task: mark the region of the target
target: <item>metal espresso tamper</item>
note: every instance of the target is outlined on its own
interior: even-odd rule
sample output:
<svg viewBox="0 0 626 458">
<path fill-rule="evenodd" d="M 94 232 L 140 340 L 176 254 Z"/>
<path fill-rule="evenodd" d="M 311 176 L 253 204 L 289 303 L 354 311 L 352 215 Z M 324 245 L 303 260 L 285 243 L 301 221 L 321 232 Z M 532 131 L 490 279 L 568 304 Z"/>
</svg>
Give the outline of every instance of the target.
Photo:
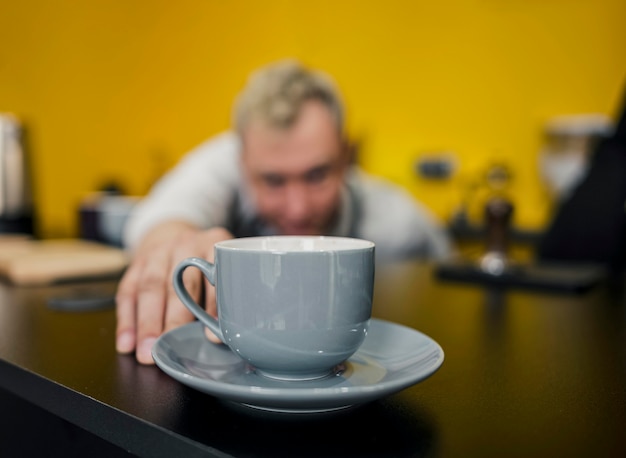
<svg viewBox="0 0 626 458">
<path fill-rule="evenodd" d="M 487 203 L 485 209 L 486 231 L 486 251 L 479 261 L 479 266 L 482 271 L 488 274 L 496 276 L 501 275 L 506 272 L 509 262 L 507 255 L 508 237 L 509 227 L 513 211 L 513 206 L 510 201 L 501 197 L 493 197 Z"/>
</svg>

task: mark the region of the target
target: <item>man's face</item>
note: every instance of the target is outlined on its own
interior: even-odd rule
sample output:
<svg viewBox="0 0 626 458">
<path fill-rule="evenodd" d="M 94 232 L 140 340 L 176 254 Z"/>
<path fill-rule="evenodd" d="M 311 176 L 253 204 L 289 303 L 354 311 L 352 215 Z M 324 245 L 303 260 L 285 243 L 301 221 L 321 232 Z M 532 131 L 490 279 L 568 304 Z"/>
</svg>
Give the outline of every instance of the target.
<svg viewBox="0 0 626 458">
<path fill-rule="evenodd" d="M 311 101 L 304 104 L 295 124 L 286 129 L 271 128 L 258 121 L 252 121 L 243 133 L 243 144 L 242 167 L 260 216 L 281 235 L 322 235 L 327 231 L 337 214 L 347 161 L 341 138 L 331 113 L 324 105 L 316 101 Z"/>
</svg>

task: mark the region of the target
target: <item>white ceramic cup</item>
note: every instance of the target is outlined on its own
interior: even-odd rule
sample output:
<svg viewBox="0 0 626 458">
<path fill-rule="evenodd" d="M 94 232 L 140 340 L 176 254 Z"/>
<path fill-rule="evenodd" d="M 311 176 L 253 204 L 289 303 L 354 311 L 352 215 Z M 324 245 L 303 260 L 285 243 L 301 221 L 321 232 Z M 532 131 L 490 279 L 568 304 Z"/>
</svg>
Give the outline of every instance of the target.
<svg viewBox="0 0 626 458">
<path fill-rule="evenodd" d="M 374 243 L 366 240 L 338 237 L 292 236 L 272 236 L 234 239 L 216 243 L 214 264 L 199 258 L 186 258 L 175 269 L 173 280 L 175 289 L 183 304 L 206 326 L 259 373 L 269 377 L 290 380 L 307 380 L 327 376 L 358 349 L 366 335 L 371 315 L 374 277 Z M 210 316 L 190 296 L 183 284 L 183 273 L 187 267 L 198 267 L 216 289 L 218 320 Z"/>
</svg>

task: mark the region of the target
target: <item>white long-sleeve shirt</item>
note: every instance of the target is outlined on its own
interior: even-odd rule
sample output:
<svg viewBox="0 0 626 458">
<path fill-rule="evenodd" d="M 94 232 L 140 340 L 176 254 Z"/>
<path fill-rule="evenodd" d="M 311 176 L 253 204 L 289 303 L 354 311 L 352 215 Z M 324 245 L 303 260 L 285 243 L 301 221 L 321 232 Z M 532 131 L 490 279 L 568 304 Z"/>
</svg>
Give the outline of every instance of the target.
<svg viewBox="0 0 626 458">
<path fill-rule="evenodd" d="M 132 251 L 148 231 L 160 223 L 171 220 L 181 220 L 193 224 L 199 228 L 224 227 L 237 236 L 272 235 L 272 229 L 259 219 L 240 172 L 241 145 L 236 135 L 227 132 L 205 142 L 190 152 L 154 186 L 150 192 L 133 210 L 125 228 L 124 245 Z M 355 166 L 348 172 L 342 196 L 338 221 L 327 235 L 346 236 L 366 239 L 375 243 L 377 260 L 385 260 L 415 257 L 442 259 L 450 254 L 450 243 L 445 231 L 429 211 L 402 188 L 383 179 L 373 177 Z"/>
</svg>

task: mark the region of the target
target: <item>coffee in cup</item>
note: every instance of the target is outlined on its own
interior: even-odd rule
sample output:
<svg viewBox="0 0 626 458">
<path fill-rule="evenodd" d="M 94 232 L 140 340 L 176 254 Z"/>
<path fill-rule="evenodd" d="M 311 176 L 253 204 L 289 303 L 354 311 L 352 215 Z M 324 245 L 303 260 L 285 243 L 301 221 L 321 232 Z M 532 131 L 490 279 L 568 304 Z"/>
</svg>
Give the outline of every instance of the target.
<svg viewBox="0 0 626 458">
<path fill-rule="evenodd" d="M 256 372 L 269 377 L 287 380 L 306 380 L 324 377 L 334 372 L 335 368 L 356 352 L 366 336 L 372 309 L 375 243 L 365 240 L 341 237 L 305 236 L 271 236 L 241 238 L 218 242 L 215 246 L 214 264 L 200 258 L 187 258 L 175 267 L 173 280 L 175 290 L 184 305 L 234 352 L 249 363 Z M 211 317 L 192 298 L 183 284 L 183 272 L 189 267 L 197 267 L 216 289 L 218 319 Z"/>
</svg>

